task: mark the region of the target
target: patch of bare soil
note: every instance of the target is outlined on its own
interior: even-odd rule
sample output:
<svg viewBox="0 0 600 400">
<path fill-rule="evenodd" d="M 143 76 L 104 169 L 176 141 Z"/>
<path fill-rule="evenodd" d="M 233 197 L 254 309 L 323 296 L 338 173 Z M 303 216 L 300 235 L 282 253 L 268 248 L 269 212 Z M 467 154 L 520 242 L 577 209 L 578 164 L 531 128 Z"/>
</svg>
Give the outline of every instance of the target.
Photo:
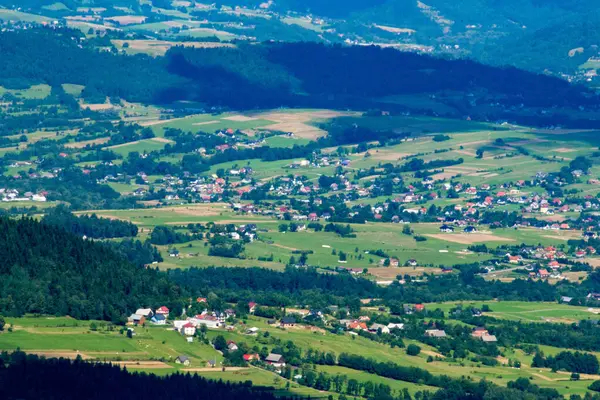
<svg viewBox="0 0 600 400">
<path fill-rule="evenodd" d="M 187 368 L 180 370 L 183 372 L 219 372 L 223 370 L 222 368 L 218 367 L 210 368 L 212 367 L 208 367 L 204 368 Z M 245 367 L 225 367 L 225 371 L 241 371 L 248 370 L 251 368 Z"/>
<path fill-rule="evenodd" d="M 396 161 L 401 160 L 399 159 L 412 155 L 409 153 L 402 153 L 386 151 L 382 151 L 381 150 L 376 152 L 370 151 L 371 157 L 373 160 L 392 161 Z"/>
<path fill-rule="evenodd" d="M 65 148 L 78 149 L 84 148 L 88 145 L 92 146 L 100 144 L 104 144 L 110 141 L 110 137 L 103 137 L 105 138 L 101 138 L 85 141 L 70 143 L 65 144 Z"/>
<path fill-rule="evenodd" d="M 51 350 L 31 350 L 26 352 L 29 354 L 33 354 L 41 357 L 52 358 L 57 358 L 76 359 L 79 355 L 83 359 L 90 359 L 89 355 L 75 351 Z"/>
<path fill-rule="evenodd" d="M 163 362 L 157 361 L 111 361 L 111 364 L 116 365 L 123 367 L 136 367 L 148 369 L 162 369 L 173 368 L 173 367 Z"/>
<path fill-rule="evenodd" d="M 160 137 L 156 137 L 149 139 L 156 142 L 165 143 L 174 143 L 173 141 L 166 138 Z"/>
<path fill-rule="evenodd" d="M 168 212 L 172 212 L 177 214 L 195 216 L 212 216 L 219 215 L 222 210 L 218 209 L 218 208 L 211 204 L 209 205 L 198 205 L 182 207 L 165 208 L 164 211 Z"/>
<path fill-rule="evenodd" d="M 378 278 L 385 279 L 395 279 L 399 275 L 420 276 L 426 273 L 441 274 L 442 272 L 441 268 L 409 267 L 379 267 L 375 268 L 368 268 L 368 273 Z"/>
<path fill-rule="evenodd" d="M 563 135 L 581 133 L 589 132 L 593 132 L 595 130 L 585 129 L 534 129 L 533 133 L 541 134 L 558 135 Z"/>
<path fill-rule="evenodd" d="M 510 145 L 515 146 L 520 146 L 532 144 L 539 143 L 547 142 L 548 140 L 541 139 L 537 138 L 539 139 L 531 139 L 518 141 L 509 143 Z"/>
<path fill-rule="evenodd" d="M 586 258 L 585 261 L 586 262 L 591 266 L 595 268 L 596 268 L 600 267 L 600 258 Z"/>
<path fill-rule="evenodd" d="M 199 126 L 215 124 L 221 122 L 217 120 L 210 120 L 212 121 L 208 121 L 200 122 L 192 124 L 194 126 Z"/>
<path fill-rule="evenodd" d="M 514 240 L 512 239 L 496 236 L 492 234 L 477 233 L 469 234 L 461 233 L 456 234 L 427 234 L 426 236 L 445 241 L 462 244 L 469 244 L 485 242 L 491 241 L 495 241 L 514 242 Z"/>
<path fill-rule="evenodd" d="M 108 110 L 114 108 L 114 105 L 109 103 L 90 104 L 82 103 L 81 102 L 81 107 L 85 109 L 86 108 L 90 109 L 92 111 L 101 111 Z"/>
<path fill-rule="evenodd" d="M 567 219 L 566 218 L 566 217 L 562 215 L 556 214 L 554 215 L 549 215 L 538 217 L 537 218 L 541 220 L 557 222 L 561 222 Z"/>
<path fill-rule="evenodd" d="M 314 121 L 325 120 L 345 116 L 355 116 L 360 114 L 356 113 L 342 112 L 331 110 L 316 110 L 318 111 L 292 112 L 271 112 L 252 115 L 253 118 L 264 119 L 275 122 L 274 124 L 261 128 L 263 129 L 294 133 L 297 137 L 313 140 L 326 135 L 327 132 L 309 124 Z"/>
<path fill-rule="evenodd" d="M 431 176 L 432 179 L 437 181 L 438 180 L 443 180 L 452 178 L 454 176 L 460 174 L 457 172 L 441 172 L 443 173 L 438 173 Z"/>
<path fill-rule="evenodd" d="M 234 115 L 236 116 L 232 116 L 223 118 L 225 120 L 233 121 L 238 122 L 245 122 L 257 120 L 257 118 L 250 117 L 241 115 Z"/>
<path fill-rule="evenodd" d="M 462 155 L 466 155 L 468 156 L 475 157 L 478 155 L 475 152 L 466 150 L 454 150 L 454 152 Z"/>
<path fill-rule="evenodd" d="M 128 15 L 126 16 L 119 16 L 104 18 L 107 20 L 119 23 L 121 25 L 125 26 L 127 25 L 140 24 L 144 23 L 147 17 L 143 16 L 140 16 Z"/>
</svg>

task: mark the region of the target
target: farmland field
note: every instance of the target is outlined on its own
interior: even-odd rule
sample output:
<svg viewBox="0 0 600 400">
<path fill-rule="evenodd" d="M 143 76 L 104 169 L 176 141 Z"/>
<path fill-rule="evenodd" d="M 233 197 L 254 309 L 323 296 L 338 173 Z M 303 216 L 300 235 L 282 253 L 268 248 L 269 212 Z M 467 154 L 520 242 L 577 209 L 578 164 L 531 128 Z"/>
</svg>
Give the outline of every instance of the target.
<svg viewBox="0 0 600 400">
<path fill-rule="evenodd" d="M 482 303 L 488 305 L 492 310 L 484 314 L 497 318 L 514 321 L 535 322 L 557 322 L 572 323 L 580 320 L 593 319 L 600 319 L 600 309 L 567 305 L 567 304 L 546 303 L 532 302 L 534 303 L 511 301 L 504 301 L 500 302 L 488 301 L 483 302 L 462 302 L 434 303 L 427 305 L 430 307 L 440 308 L 442 311 L 447 312 L 458 305 L 481 307 Z"/>
</svg>

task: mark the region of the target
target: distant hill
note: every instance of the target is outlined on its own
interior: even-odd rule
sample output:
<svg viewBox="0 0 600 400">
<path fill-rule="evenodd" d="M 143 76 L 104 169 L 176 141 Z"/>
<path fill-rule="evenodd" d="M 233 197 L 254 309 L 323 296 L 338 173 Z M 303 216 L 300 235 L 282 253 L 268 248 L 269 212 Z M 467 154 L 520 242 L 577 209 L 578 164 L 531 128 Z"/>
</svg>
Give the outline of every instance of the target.
<svg viewBox="0 0 600 400">
<path fill-rule="evenodd" d="M 510 119 L 523 106 L 535 108 L 594 106 L 597 102 L 593 94 L 582 87 L 571 85 L 564 80 L 511 68 L 496 68 L 464 60 L 449 60 L 369 46 L 328 45 L 313 43 L 280 43 L 199 49 L 176 47 L 168 51 L 165 57 L 133 56 L 98 50 L 94 42 L 81 40 L 79 30 L 40 28 L 0 33 L 0 52 L 5 55 L 0 62 L 0 86 L 21 87 L 42 83 L 54 86 L 63 83 L 71 83 L 85 86 L 82 97 L 101 95 L 148 103 L 170 103 L 183 100 L 202 102 L 208 105 L 238 108 L 264 108 L 284 106 L 370 109 L 383 107 L 400 112 L 405 109 L 391 102 L 381 103 L 385 97 L 400 95 L 421 95 L 447 98 L 456 111 L 445 116 L 462 118 L 469 115 L 484 120 Z M 485 103 L 498 104 L 482 113 L 477 111 L 477 105 Z"/>
<path fill-rule="evenodd" d="M 146 16 L 151 22 L 147 32 L 141 25 L 135 31 L 153 34 L 157 32 L 152 23 L 171 19 L 183 24 L 205 20 L 220 28 L 226 27 L 226 36 L 252 38 L 262 41 L 267 40 L 341 42 L 388 45 L 393 44 L 401 48 L 418 49 L 460 58 L 466 57 L 497 66 L 510 65 L 538 72 L 547 71 L 557 74 L 576 75 L 580 66 L 591 56 L 598 56 L 600 16 L 600 10 L 595 0 L 423 0 L 281 0 L 270 2 L 259 0 L 223 0 L 209 6 L 195 7 L 196 3 L 175 3 L 169 0 L 66 0 L 59 3 L 53 0 L 22 0 L 16 5 L 14 0 L 0 0 L 0 6 L 57 18 L 79 16 L 107 17 L 132 14 Z M 242 7 L 255 11 L 234 13 L 228 8 Z"/>
<path fill-rule="evenodd" d="M 350 39 L 357 39 L 352 34 L 374 42 L 390 40 L 394 37 L 403 42 L 434 46 L 434 51 L 469 57 L 496 65 L 512 65 L 536 71 L 572 72 L 589 57 L 598 55 L 600 16 L 597 2 L 593 0 L 466 0 L 462 1 L 446 0 L 356 0 L 352 1 L 336 0 L 327 1 L 307 0 L 280 0 L 271 7 L 278 12 L 308 13 L 321 17 L 345 20 L 346 25 L 333 24 L 335 28 L 343 28 Z M 245 0 L 243 4 L 256 7 L 263 2 L 252 0 Z M 583 47 L 583 51 L 569 58 L 569 50 Z M 225 4 L 238 4 L 241 2 L 225 0 Z M 406 30 L 414 31 L 407 35 Z"/>
</svg>

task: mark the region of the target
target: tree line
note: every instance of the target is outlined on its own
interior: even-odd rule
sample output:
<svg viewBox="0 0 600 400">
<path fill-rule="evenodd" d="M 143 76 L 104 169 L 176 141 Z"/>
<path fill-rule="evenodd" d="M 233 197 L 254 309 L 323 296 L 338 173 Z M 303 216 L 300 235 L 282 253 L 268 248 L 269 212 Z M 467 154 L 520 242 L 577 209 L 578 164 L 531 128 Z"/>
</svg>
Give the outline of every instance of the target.
<svg viewBox="0 0 600 400">
<path fill-rule="evenodd" d="M 0 387 L 0 397 L 7 400 L 28 399 L 43 399 L 58 398 L 67 400 L 81 399 L 83 392 L 85 398 L 96 400 L 114 398 L 117 390 L 119 395 L 129 399 L 187 398 L 192 394 L 196 399 L 230 400 L 238 399 L 271 400 L 277 399 L 268 389 L 252 386 L 251 382 L 237 383 L 210 380 L 196 375 L 176 373 L 163 377 L 145 373 L 131 373 L 119 366 L 103 363 L 86 362 L 80 359 L 72 361 L 65 359 L 47 359 L 19 352 L 9 353 L 4 352 L 0 356 L 0 382 L 5 382 Z"/>
<path fill-rule="evenodd" d="M 131 222 L 113 219 L 103 218 L 99 218 L 96 214 L 75 216 L 64 205 L 60 205 L 47 211 L 42 220 L 44 223 L 61 227 L 74 234 L 91 238 L 112 238 L 133 237 L 137 236 L 138 230 L 137 226 Z"/>
</svg>

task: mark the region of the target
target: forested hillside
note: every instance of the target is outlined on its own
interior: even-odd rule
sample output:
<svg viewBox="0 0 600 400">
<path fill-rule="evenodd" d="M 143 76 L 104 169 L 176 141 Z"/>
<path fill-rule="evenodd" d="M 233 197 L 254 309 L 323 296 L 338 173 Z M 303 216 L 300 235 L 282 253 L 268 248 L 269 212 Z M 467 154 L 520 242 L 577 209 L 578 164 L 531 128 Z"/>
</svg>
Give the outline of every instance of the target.
<svg viewBox="0 0 600 400">
<path fill-rule="evenodd" d="M 349 1 L 287 0 L 268 2 L 257 0 L 226 0 L 206 6 L 199 6 L 194 2 L 174 2 L 167 0 L 142 1 L 138 0 L 68 0 L 58 3 L 52 0 L 35 1 L 27 0 L 18 3 L 19 10 L 52 18 L 62 18 L 83 15 L 90 17 L 89 7 L 102 9 L 101 13 L 104 18 L 126 14 L 144 16 L 150 20 L 148 30 L 141 25 L 135 30 L 154 37 L 158 33 L 151 24 L 175 18 L 175 27 L 184 22 L 187 16 L 222 28 L 222 24 L 228 25 L 230 36 L 239 35 L 246 39 L 294 41 L 308 40 L 329 43 L 351 42 L 365 44 L 373 43 L 387 45 L 412 45 L 419 49 L 460 58 L 468 58 L 499 66 L 509 65 L 537 72 L 549 71 L 554 74 L 576 75 L 579 67 L 591 57 L 598 56 L 597 28 L 600 24 L 600 12 L 594 0 L 541 1 L 533 0 L 516 1 L 468 0 L 459 2 L 447 0 L 353 0 Z M 16 8 L 13 0 L 0 0 L 0 7 Z M 227 10 L 240 6 L 249 11 L 233 15 Z M 309 24 L 290 23 L 289 18 L 301 18 Z"/>
<path fill-rule="evenodd" d="M 130 263 L 111 249 L 110 245 L 82 239 L 55 226 L 43 224 L 30 219 L 13 220 L 0 217 L 0 257 L 3 261 L 0 265 L 0 313 L 6 315 L 21 315 L 25 313 L 39 313 L 72 316 L 76 318 L 120 321 L 123 316 L 142 306 L 159 306 L 163 304 L 171 304 L 181 296 L 179 289 L 156 271 Z"/>
<path fill-rule="evenodd" d="M 323 2 L 308 0 L 277 1 L 272 7 L 279 12 L 294 11 L 343 20 L 347 25 L 339 25 L 359 35 L 366 35 L 365 27 L 373 24 L 413 30 L 411 34 L 398 38 L 403 41 L 433 46 L 436 52 L 446 52 L 437 46 L 442 43 L 452 48 L 449 52 L 460 57 L 468 57 L 495 65 L 511 65 L 535 71 L 573 72 L 590 57 L 598 54 L 597 30 L 600 20 L 597 3 L 592 0 L 568 1 L 512 1 L 469 0 L 465 1 L 432 0 L 421 2 L 406 0 L 380 0 L 376 1 L 360 0 L 349 2 L 338 0 Z M 261 1 L 247 0 L 243 4 L 257 7 Z M 569 50 L 582 47 L 582 51 L 569 55 Z M 224 2 L 233 5 L 241 2 Z M 375 31 L 375 35 L 384 33 Z"/>
<path fill-rule="evenodd" d="M 461 112 L 451 117 L 463 117 L 474 112 L 471 107 L 482 102 L 492 102 L 498 105 L 477 118 L 492 120 L 511 118 L 516 106 L 541 107 L 563 106 L 576 107 L 597 104 L 596 98 L 581 87 L 570 85 L 563 80 L 510 68 L 493 68 L 469 61 L 443 59 L 375 47 L 330 46 L 316 43 L 285 43 L 254 45 L 239 45 L 235 48 L 209 48 L 197 49 L 176 47 L 168 51 L 165 57 L 153 58 L 145 55 L 127 56 L 81 40 L 77 30 L 40 28 L 31 30 L 8 31 L 0 34 L 0 52 L 5 55 L 0 62 L 0 87 L 27 87 L 34 84 L 45 83 L 54 86 L 64 83 L 84 85 L 83 97 L 96 99 L 106 96 L 147 103 L 170 103 L 180 100 L 194 100 L 213 106 L 240 108 L 261 108 L 287 106 L 350 108 L 394 108 L 393 104 L 379 105 L 379 99 L 386 96 L 452 93 Z"/>
<path fill-rule="evenodd" d="M 233 384 L 220 381 L 213 381 L 194 375 L 175 374 L 168 377 L 159 377 L 153 374 L 137 373 L 130 373 L 120 367 L 108 364 L 92 363 L 62 359 L 45 359 L 19 352 L 11 354 L 3 353 L 0 358 L 0 395 L 1 399 L 82 399 L 107 399 L 121 397 L 132 399 L 160 399 L 167 398 L 180 399 L 187 398 L 219 400 L 240 399 L 270 400 L 276 398 L 267 391 L 254 388 L 248 383 Z"/>
<path fill-rule="evenodd" d="M 83 97 L 91 97 L 100 93 L 106 96 L 115 96 L 133 101 L 160 102 L 162 93 L 172 86 L 184 86 L 183 80 L 165 72 L 165 65 L 162 59 L 155 59 L 142 55 L 125 57 L 98 50 L 86 45 L 82 35 L 79 31 L 44 28 L 38 29 L 9 31 L 0 34 L 0 52 L 3 56 L 0 62 L 0 86 L 11 88 L 22 88 L 38 83 L 46 83 L 52 86 L 67 83 L 86 85 Z"/>
</svg>

